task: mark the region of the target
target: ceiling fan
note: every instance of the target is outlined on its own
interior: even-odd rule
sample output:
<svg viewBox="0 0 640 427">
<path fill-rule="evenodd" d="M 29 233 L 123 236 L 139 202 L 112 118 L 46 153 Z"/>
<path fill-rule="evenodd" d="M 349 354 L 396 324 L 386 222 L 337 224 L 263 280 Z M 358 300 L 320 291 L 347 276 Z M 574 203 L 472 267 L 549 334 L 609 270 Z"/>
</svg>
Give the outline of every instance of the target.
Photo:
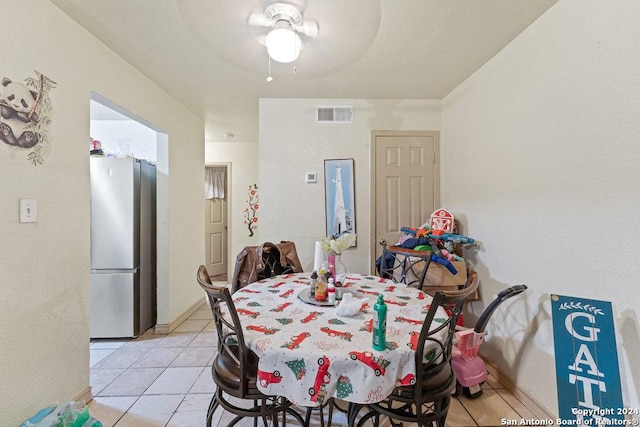
<svg viewBox="0 0 640 427">
<path fill-rule="evenodd" d="M 317 22 L 303 19 L 303 14 L 305 6 L 305 0 L 262 0 L 263 13 L 252 13 L 249 17 L 248 26 L 270 28 L 264 40 L 270 58 L 276 61 L 286 63 L 296 61 L 302 47 L 302 41 L 300 35 L 310 38 L 315 38 L 318 34 L 319 28 Z"/>
</svg>

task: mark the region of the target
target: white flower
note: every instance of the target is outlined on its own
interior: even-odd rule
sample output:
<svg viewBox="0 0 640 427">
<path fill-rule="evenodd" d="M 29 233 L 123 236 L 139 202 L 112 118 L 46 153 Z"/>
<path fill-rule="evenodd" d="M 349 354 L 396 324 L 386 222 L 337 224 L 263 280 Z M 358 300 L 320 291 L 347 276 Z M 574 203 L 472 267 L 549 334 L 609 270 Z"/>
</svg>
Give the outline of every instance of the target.
<svg viewBox="0 0 640 427">
<path fill-rule="evenodd" d="M 346 233 L 338 237 L 334 236 L 326 237 L 321 240 L 321 244 L 324 251 L 332 254 L 339 255 L 346 249 L 354 245 L 356 241 L 356 234 Z"/>
</svg>

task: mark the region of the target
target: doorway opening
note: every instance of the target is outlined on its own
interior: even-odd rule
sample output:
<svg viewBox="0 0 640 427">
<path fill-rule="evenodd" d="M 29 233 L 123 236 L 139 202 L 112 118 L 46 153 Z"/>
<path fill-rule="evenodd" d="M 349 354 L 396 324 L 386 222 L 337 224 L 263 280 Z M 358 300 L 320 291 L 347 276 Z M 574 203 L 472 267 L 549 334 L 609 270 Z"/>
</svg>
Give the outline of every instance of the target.
<svg viewBox="0 0 640 427">
<path fill-rule="evenodd" d="M 91 226 L 90 338 L 90 367 L 109 355 L 102 339 L 132 338 L 152 329 L 157 321 L 158 306 L 157 293 L 158 273 L 157 269 L 158 237 L 156 226 L 159 211 L 156 195 L 163 179 L 157 180 L 157 163 L 166 157 L 166 135 L 155 130 L 143 120 L 102 96 L 92 92 L 90 102 Z M 93 351 L 97 340 L 102 342 L 97 344 L 101 351 Z M 127 254 L 119 258 L 109 254 Z"/>
<path fill-rule="evenodd" d="M 231 188 L 230 181 L 230 165 L 226 163 L 206 163 L 205 168 L 205 216 L 205 266 L 213 281 L 223 282 L 227 283 L 229 278 L 228 264 L 229 220 L 230 193 L 227 189 Z"/>
</svg>

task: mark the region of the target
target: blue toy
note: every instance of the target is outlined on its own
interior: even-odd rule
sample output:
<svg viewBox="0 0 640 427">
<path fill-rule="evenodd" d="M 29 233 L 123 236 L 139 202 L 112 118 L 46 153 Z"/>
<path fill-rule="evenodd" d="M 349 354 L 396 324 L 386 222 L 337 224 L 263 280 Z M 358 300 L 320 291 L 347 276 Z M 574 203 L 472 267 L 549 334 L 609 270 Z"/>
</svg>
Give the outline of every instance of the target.
<svg viewBox="0 0 640 427">
<path fill-rule="evenodd" d="M 474 239 L 466 236 L 450 233 L 446 233 L 439 235 L 434 234 L 429 232 L 429 228 L 420 228 L 402 227 L 400 231 L 419 237 L 428 237 L 434 239 L 441 240 L 454 243 L 471 244 L 475 243 Z"/>
</svg>

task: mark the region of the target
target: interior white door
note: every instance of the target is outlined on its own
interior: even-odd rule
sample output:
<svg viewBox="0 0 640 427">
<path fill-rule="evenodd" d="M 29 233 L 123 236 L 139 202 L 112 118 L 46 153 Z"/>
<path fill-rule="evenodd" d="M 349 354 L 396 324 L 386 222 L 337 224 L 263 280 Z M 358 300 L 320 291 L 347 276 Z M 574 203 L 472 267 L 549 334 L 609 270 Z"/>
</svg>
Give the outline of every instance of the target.
<svg viewBox="0 0 640 427">
<path fill-rule="evenodd" d="M 439 133 L 422 131 L 407 132 L 374 132 L 373 137 L 374 176 L 373 183 L 373 221 L 375 228 L 373 239 L 373 260 L 381 254 L 379 242 L 382 238 L 389 244 L 395 244 L 402 234 L 401 227 L 416 227 L 422 225 L 439 205 Z"/>
<path fill-rule="evenodd" d="M 225 199 L 210 199 L 205 201 L 205 226 L 206 266 L 207 270 L 211 276 L 227 274 L 227 205 Z"/>
</svg>

